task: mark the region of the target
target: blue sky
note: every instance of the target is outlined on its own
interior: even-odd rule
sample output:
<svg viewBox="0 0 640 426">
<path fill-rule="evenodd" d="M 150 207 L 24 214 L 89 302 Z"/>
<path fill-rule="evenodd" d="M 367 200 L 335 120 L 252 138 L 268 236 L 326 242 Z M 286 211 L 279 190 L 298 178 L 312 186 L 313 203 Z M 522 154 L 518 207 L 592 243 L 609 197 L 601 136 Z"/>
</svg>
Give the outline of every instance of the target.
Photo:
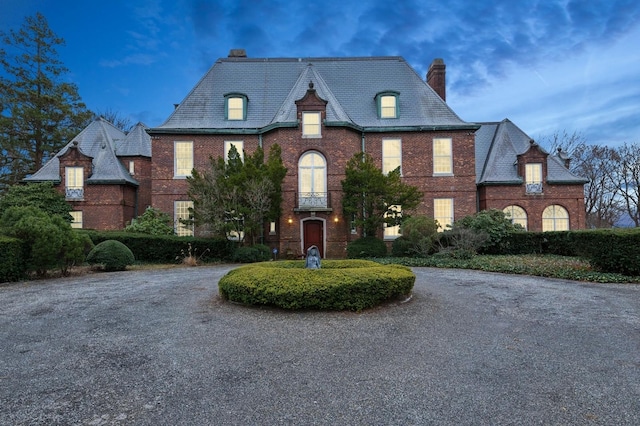
<svg viewBox="0 0 640 426">
<path fill-rule="evenodd" d="M 18 29 L 25 16 L 43 12 L 54 32 L 67 41 L 58 54 L 70 71 L 68 78 L 78 85 L 82 99 L 94 112 L 110 110 L 150 126 L 159 126 L 217 59 L 226 56 L 231 48 L 245 48 L 249 57 L 403 56 L 423 78 L 433 58 L 443 58 L 447 66 L 447 102 L 460 117 L 471 122 L 510 120 L 536 140 L 557 132 L 580 132 L 589 143 L 617 146 L 625 142 L 640 144 L 640 3 L 636 0 L 413 0 L 401 1 L 331 0 L 305 1 L 225 0 L 109 0 L 2 0 L 0 30 Z"/>
</svg>

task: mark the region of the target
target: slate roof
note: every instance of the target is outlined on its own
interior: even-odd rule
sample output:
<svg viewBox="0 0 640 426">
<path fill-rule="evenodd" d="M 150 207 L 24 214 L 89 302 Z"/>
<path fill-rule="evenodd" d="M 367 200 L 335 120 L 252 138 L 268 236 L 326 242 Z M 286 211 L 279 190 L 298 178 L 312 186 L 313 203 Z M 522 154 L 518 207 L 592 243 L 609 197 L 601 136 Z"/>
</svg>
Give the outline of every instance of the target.
<svg viewBox="0 0 640 426">
<path fill-rule="evenodd" d="M 531 148 L 531 138 L 508 119 L 498 122 L 478 123 L 482 126 L 476 132 L 475 152 L 476 156 L 476 184 L 519 184 L 523 183 L 522 177 L 518 175 L 516 165 L 517 155 L 523 154 Z M 561 152 L 556 155 L 547 155 L 547 173 L 546 182 L 551 183 L 585 184 L 587 180 L 570 172 L 564 165 L 564 157 Z"/>
<path fill-rule="evenodd" d="M 146 126 L 139 122 L 127 135 L 104 119 L 100 118 L 91 123 L 76 136 L 38 171 L 23 181 L 30 182 L 52 181 L 61 182 L 59 157 L 63 155 L 76 143 L 81 153 L 92 158 L 92 172 L 86 183 L 109 183 L 138 185 L 137 180 L 132 177 L 120 161 L 117 156 L 140 156 L 151 157 L 151 145 L 150 136 L 145 132 Z"/>
<path fill-rule="evenodd" d="M 443 129 L 476 129 L 476 125 L 462 121 L 402 57 L 306 58 L 266 58 L 262 59 L 229 57 L 218 60 L 208 71 L 162 125 L 149 131 L 153 133 L 174 132 L 179 133 L 196 132 L 263 132 L 273 127 L 297 125 L 295 100 L 302 99 L 312 81 L 319 97 L 327 101 L 327 124 L 341 124 L 370 131 L 390 129 L 432 128 Z M 399 92 L 399 119 L 378 119 L 375 95 L 386 91 Z M 246 120 L 242 121 L 225 120 L 225 103 L 224 94 L 239 93 L 248 97 Z"/>
</svg>

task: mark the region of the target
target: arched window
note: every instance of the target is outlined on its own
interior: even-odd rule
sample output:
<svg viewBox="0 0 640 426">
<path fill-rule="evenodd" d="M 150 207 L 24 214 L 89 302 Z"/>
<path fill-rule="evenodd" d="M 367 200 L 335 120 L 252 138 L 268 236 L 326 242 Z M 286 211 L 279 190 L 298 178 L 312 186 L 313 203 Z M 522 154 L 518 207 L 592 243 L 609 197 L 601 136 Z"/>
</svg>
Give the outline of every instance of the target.
<svg viewBox="0 0 640 426">
<path fill-rule="evenodd" d="M 299 184 L 298 204 L 300 208 L 321 207 L 327 207 L 326 161 L 323 155 L 316 151 L 308 151 L 300 157 L 298 168 Z"/>
<path fill-rule="evenodd" d="M 246 120 L 247 114 L 247 106 L 248 98 L 246 95 L 238 93 L 230 93 L 225 95 L 225 119 L 230 121 L 239 120 Z"/>
<path fill-rule="evenodd" d="M 543 211 L 542 218 L 542 231 L 562 231 L 569 230 L 569 215 L 566 209 L 559 205 L 550 205 Z"/>
<path fill-rule="evenodd" d="M 504 208 L 503 211 L 508 219 L 512 220 L 512 223 L 521 225 L 526 231 L 527 227 L 527 216 L 526 211 L 522 208 L 516 205 L 511 205 Z"/>
<path fill-rule="evenodd" d="M 381 118 L 399 118 L 399 107 L 398 100 L 399 92 L 389 91 L 387 92 L 382 92 L 377 94 L 375 98 L 376 102 L 378 117 Z"/>
</svg>

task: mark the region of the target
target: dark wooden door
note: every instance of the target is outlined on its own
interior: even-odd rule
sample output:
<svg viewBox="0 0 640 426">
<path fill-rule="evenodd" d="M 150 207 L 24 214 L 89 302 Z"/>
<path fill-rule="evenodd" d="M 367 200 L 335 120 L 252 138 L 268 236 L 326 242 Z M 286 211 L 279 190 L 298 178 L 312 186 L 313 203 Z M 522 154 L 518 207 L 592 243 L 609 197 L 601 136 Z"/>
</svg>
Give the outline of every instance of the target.
<svg viewBox="0 0 640 426">
<path fill-rule="evenodd" d="M 323 222 L 318 220 L 309 220 L 304 222 L 304 230 L 303 228 L 304 236 L 303 242 L 304 246 L 304 254 L 306 255 L 308 248 L 314 245 L 318 248 L 321 257 L 324 257 L 323 236 Z"/>
</svg>

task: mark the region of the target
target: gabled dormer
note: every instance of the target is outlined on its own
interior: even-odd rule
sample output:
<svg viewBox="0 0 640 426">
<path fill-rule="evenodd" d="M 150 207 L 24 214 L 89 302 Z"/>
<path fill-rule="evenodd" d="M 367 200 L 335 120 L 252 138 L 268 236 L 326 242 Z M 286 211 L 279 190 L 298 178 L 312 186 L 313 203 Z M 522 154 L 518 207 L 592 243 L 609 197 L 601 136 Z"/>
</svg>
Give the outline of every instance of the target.
<svg viewBox="0 0 640 426">
<path fill-rule="evenodd" d="M 543 194 L 543 184 L 546 183 L 547 169 L 547 161 L 548 153 L 541 148 L 532 138 L 528 150 L 521 154 L 517 155 L 516 165 L 518 170 L 518 175 L 522 177 L 525 183 L 526 191 L 527 194 Z"/>
<path fill-rule="evenodd" d="M 301 125 L 303 138 L 322 138 L 322 125 L 326 118 L 326 113 L 327 101 L 319 97 L 314 87 L 314 82 L 310 80 L 308 89 L 303 97 L 295 102 L 297 109 L 297 117 L 298 121 Z"/>
<path fill-rule="evenodd" d="M 85 183 L 92 173 L 92 157 L 85 155 L 80 149 L 78 145 L 78 141 L 75 139 L 65 152 L 59 156 L 59 172 L 65 188 L 65 198 L 69 201 L 84 201 L 84 187 Z"/>
</svg>

